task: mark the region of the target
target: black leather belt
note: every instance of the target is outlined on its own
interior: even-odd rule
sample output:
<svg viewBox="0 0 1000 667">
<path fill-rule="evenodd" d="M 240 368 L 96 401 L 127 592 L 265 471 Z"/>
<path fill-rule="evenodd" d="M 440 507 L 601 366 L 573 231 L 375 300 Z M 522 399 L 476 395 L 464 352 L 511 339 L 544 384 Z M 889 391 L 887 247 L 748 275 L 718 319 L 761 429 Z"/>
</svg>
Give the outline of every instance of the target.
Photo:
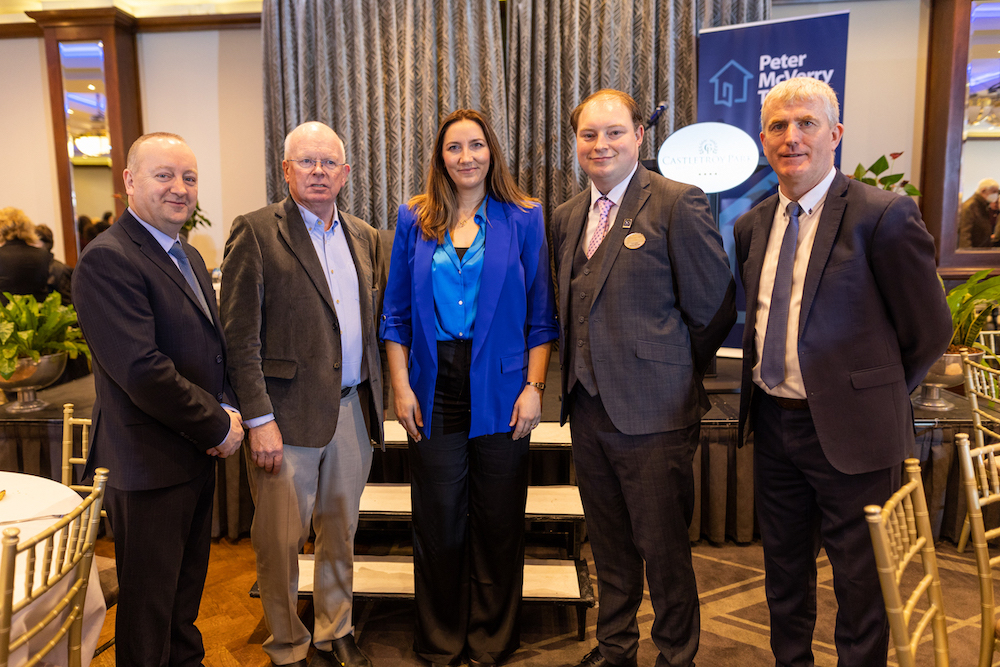
<svg viewBox="0 0 1000 667">
<path fill-rule="evenodd" d="M 809 410 L 808 400 L 804 399 L 795 399 L 770 395 L 767 395 L 782 408 L 788 410 Z"/>
</svg>

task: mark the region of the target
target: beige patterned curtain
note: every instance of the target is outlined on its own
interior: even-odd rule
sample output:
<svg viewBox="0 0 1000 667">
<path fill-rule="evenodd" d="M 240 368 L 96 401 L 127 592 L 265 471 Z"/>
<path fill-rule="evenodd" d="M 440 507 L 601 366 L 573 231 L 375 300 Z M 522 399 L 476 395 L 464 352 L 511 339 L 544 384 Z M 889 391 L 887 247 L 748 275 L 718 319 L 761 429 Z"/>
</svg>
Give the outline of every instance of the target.
<svg viewBox="0 0 1000 667">
<path fill-rule="evenodd" d="M 510 163 L 519 184 L 542 201 L 547 213 L 583 188 L 588 181 L 576 161 L 574 136 L 569 121 L 570 113 L 588 94 L 602 88 L 614 88 L 629 92 L 649 115 L 661 100 L 670 105 L 656 125 L 648 130 L 639 157 L 649 160 L 669 133 L 696 120 L 696 29 L 769 18 L 771 0 L 703 0 L 703 7 L 693 0 L 508 0 L 508 112 L 511 131 Z"/>
<path fill-rule="evenodd" d="M 281 171 L 284 136 L 299 123 L 316 119 L 333 127 L 344 140 L 352 174 L 337 203 L 344 209 L 378 228 L 393 228 L 398 206 L 424 188 L 426 160 L 441 118 L 461 106 L 479 109 L 490 119 L 500 138 L 507 135 L 506 99 L 500 17 L 497 0 L 265 0 L 262 13 L 265 95 L 265 130 L 268 201 L 278 201 L 288 194 Z"/>
</svg>

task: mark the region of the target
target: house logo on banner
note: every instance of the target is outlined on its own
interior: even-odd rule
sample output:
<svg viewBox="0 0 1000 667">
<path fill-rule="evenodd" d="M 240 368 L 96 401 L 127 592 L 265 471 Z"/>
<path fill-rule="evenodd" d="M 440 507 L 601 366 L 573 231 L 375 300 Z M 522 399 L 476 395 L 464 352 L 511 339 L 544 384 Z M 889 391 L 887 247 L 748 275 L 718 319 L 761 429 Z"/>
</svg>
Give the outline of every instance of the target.
<svg viewBox="0 0 1000 667">
<path fill-rule="evenodd" d="M 735 103 L 746 102 L 748 97 L 749 82 L 754 78 L 753 74 L 734 60 L 729 60 L 727 64 L 708 80 L 714 85 L 714 104 L 730 107 Z"/>
</svg>

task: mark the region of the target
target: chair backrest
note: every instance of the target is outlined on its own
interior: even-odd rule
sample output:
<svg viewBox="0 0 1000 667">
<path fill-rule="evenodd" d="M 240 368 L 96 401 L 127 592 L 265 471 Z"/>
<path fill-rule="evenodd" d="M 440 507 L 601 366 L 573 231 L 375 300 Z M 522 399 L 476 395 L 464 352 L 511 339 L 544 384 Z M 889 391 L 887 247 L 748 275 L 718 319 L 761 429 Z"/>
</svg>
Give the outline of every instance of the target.
<svg viewBox="0 0 1000 667">
<path fill-rule="evenodd" d="M 61 641 L 67 640 L 70 667 L 81 666 L 81 648 L 84 605 L 108 472 L 106 468 L 96 470 L 94 489 L 78 506 L 47 529 L 27 540 L 19 541 L 19 528 L 4 529 L 0 557 L 0 667 L 7 667 L 9 655 L 25 645 L 40 632 L 51 625 L 57 626 L 54 636 L 34 655 L 30 655 L 24 667 L 33 667 Z M 46 597 L 47 613 L 39 623 L 12 637 L 12 622 L 15 615 L 34 603 L 66 577 L 72 577 L 72 584 L 53 606 Z M 25 573 L 23 582 L 15 582 L 15 564 L 19 554 L 24 554 Z M 24 594 L 14 603 L 15 589 Z M 42 551 L 39 563 L 39 545 Z"/>
<path fill-rule="evenodd" d="M 992 330 L 989 331 L 981 330 L 978 337 L 978 342 L 995 354 L 1000 352 L 1000 331 Z"/>
<path fill-rule="evenodd" d="M 995 640 L 995 604 L 993 584 L 993 567 L 1000 563 L 1000 556 L 990 558 L 988 542 L 1000 536 L 1000 526 L 986 530 L 983 514 L 983 507 L 1000 501 L 1000 443 L 971 448 L 967 434 L 957 434 L 956 437 L 961 475 L 967 503 L 971 535 L 980 585 L 981 615 L 980 666 L 992 665 Z"/>
<path fill-rule="evenodd" d="M 935 667 L 946 667 L 949 663 L 946 623 L 933 539 L 920 472 L 919 461 L 909 458 L 905 463 L 907 481 L 882 507 L 871 505 L 865 508 L 891 633 L 898 663 L 902 667 L 913 667 L 917 647 L 923 634 L 930 625 L 933 635 Z M 904 600 L 902 586 L 904 573 L 908 565 L 918 560 L 922 563 L 923 574 L 916 586 L 906 588 L 910 592 Z M 927 600 L 927 610 L 921 614 L 912 632 L 910 628 L 911 615 L 924 596 Z"/>
<path fill-rule="evenodd" d="M 74 484 L 74 465 L 85 465 L 89 452 L 89 433 L 92 419 L 78 418 L 74 417 L 74 404 L 67 403 L 63 405 L 64 413 L 62 441 L 62 468 L 61 483 L 77 491 L 89 492 L 93 488 Z M 74 434 L 78 427 L 80 431 L 82 445 L 80 457 L 74 456 Z"/>
</svg>

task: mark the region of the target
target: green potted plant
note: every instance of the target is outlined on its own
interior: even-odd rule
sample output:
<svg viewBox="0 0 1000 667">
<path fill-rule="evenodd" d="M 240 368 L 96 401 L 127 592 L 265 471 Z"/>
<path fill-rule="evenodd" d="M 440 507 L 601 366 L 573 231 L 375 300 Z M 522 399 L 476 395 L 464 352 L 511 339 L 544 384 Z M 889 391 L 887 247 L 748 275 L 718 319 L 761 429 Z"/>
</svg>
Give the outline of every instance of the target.
<svg viewBox="0 0 1000 667">
<path fill-rule="evenodd" d="M 60 294 L 52 293 L 40 305 L 33 295 L 15 295 L 5 292 L 6 303 L 0 310 L 0 389 L 18 391 L 18 400 L 8 405 L 7 410 L 13 412 L 25 412 L 39 410 L 48 405 L 35 397 L 35 390 L 49 385 L 61 375 L 65 367 L 67 356 L 75 359 L 81 353 L 90 359 L 90 351 L 77 324 L 77 315 L 73 306 L 62 305 Z"/>
<path fill-rule="evenodd" d="M 921 191 L 904 178 L 904 173 L 891 173 L 895 160 L 903 155 L 903 151 L 889 154 L 892 164 L 884 154 L 869 167 L 865 169 L 863 164 L 859 163 L 854 173 L 851 177 L 864 183 L 886 190 L 909 196 L 921 196 Z M 891 172 L 882 176 L 886 171 Z"/>
<path fill-rule="evenodd" d="M 964 349 L 972 360 L 980 361 L 986 352 L 995 357 L 992 351 L 980 343 L 979 338 L 981 330 L 1000 301 L 1000 276 L 989 277 L 990 269 L 976 272 L 964 283 L 955 287 L 946 294 L 946 301 L 951 312 L 953 323 L 953 334 L 947 351 L 932 367 L 921 385 L 921 395 L 914 399 L 914 405 L 931 410 L 950 410 L 953 404 L 941 395 L 940 389 L 957 386 L 963 382 L 964 376 L 961 353 Z"/>
</svg>

